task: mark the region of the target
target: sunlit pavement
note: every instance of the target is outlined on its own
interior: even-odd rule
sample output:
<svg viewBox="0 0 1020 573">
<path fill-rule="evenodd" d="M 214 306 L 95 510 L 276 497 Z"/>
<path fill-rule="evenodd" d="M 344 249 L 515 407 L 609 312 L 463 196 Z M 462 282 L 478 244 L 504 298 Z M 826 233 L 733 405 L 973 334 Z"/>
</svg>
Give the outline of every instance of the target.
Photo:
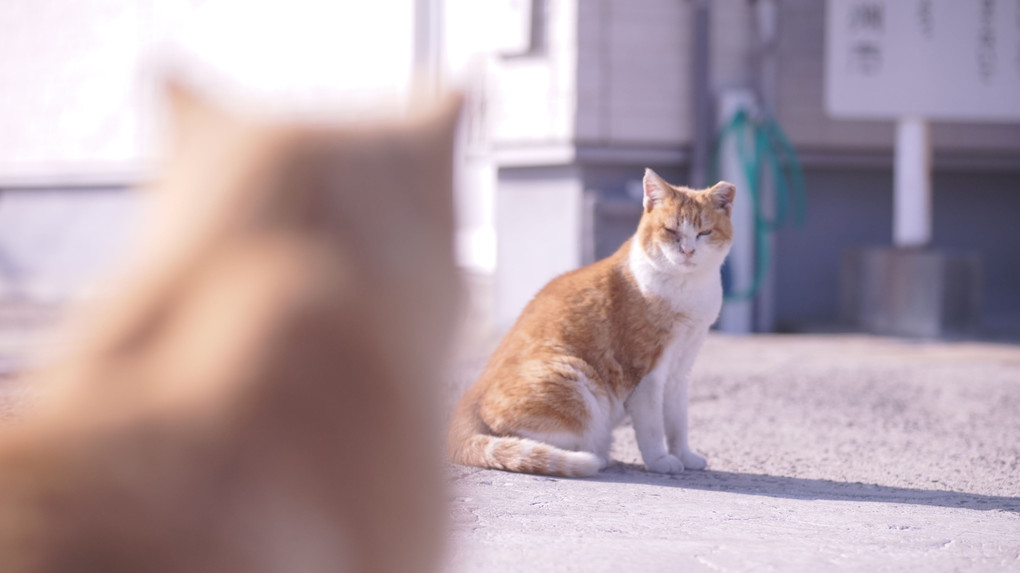
<svg viewBox="0 0 1020 573">
<path fill-rule="evenodd" d="M 448 571 L 817 571 L 834 570 L 999 571 L 1020 569 L 1020 346 L 969 342 L 918 342 L 854 335 L 711 336 L 696 365 L 692 390 L 692 444 L 709 457 L 709 470 L 665 477 L 643 470 L 630 427 L 618 430 L 614 464 L 594 479 L 571 480 L 450 466 L 452 539 L 448 555 Z M 458 384 L 468 383 L 482 361 L 462 362 Z"/>
<path fill-rule="evenodd" d="M 709 457 L 709 470 L 668 476 L 645 472 L 629 427 L 618 429 L 613 465 L 594 479 L 571 480 L 450 466 L 450 522 L 452 534 L 446 565 L 449 572 L 634 571 L 817 571 L 840 570 L 897 571 L 1020 571 L 1020 345 L 967 342 L 917 342 L 857 335 L 761 335 L 738 337 L 712 334 L 696 364 L 692 384 L 692 444 Z M 45 327 L 54 323 L 55 309 L 19 304 L 0 305 L 0 422 L 20 412 L 33 391 L 14 381 L 13 374 L 31 365 L 32 355 L 53 347 Z M 461 353 L 445 391 L 448 405 L 477 374 L 495 341 L 478 330 L 461 335 Z"/>
</svg>

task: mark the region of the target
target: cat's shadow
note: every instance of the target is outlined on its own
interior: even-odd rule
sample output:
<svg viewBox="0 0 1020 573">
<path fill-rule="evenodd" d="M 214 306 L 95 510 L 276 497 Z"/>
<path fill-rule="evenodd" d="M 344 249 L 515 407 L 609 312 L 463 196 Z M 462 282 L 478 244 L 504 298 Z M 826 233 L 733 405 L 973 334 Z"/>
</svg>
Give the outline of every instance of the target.
<svg viewBox="0 0 1020 573">
<path fill-rule="evenodd" d="M 911 488 L 756 474 L 709 470 L 701 471 L 687 471 L 673 476 L 649 472 L 641 465 L 619 462 L 615 462 L 597 475 L 587 479 L 591 481 L 655 485 L 691 489 L 804 500 L 858 501 L 907 504 L 982 510 L 998 510 L 1020 513 L 1020 497 L 1007 497 L 939 490 L 917 489 Z"/>
</svg>

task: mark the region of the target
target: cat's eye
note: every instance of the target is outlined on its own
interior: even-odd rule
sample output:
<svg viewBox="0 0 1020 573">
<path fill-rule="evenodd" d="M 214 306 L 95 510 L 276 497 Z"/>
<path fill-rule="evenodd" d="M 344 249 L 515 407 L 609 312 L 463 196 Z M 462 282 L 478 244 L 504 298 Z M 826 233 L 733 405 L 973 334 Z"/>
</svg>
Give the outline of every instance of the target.
<svg viewBox="0 0 1020 573">
<path fill-rule="evenodd" d="M 664 226 L 664 230 L 671 235 L 676 236 L 678 232 L 677 229 L 672 229 Z"/>
<path fill-rule="evenodd" d="M 710 235 L 712 232 L 712 230 L 707 230 L 705 231 L 699 232 L 697 236 L 699 238 Z"/>
</svg>

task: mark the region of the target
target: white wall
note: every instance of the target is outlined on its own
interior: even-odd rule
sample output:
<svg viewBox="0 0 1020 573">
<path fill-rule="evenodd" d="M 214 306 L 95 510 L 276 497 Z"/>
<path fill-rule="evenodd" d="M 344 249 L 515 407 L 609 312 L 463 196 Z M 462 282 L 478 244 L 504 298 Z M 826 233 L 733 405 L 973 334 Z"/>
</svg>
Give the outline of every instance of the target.
<svg viewBox="0 0 1020 573">
<path fill-rule="evenodd" d="M 490 106 L 489 127 L 492 144 L 497 147 L 546 145 L 572 140 L 575 128 L 577 36 L 577 20 L 578 0 L 548 0 L 545 14 L 546 46 L 540 52 L 508 57 L 498 57 L 494 60 L 489 78 L 491 83 L 487 91 Z"/>
<path fill-rule="evenodd" d="M 606 144 L 631 145 L 680 145 L 690 141 L 693 131 L 691 96 L 691 68 L 692 38 L 690 32 L 691 2 L 671 0 L 611 0 L 604 2 L 578 2 L 577 123 L 576 137 L 579 141 Z"/>
<path fill-rule="evenodd" d="M 135 213 L 135 197 L 120 190 L 145 178 L 158 139 L 159 111 L 154 79 L 168 61 L 186 70 L 195 81 L 222 97 L 240 96 L 278 112 L 350 117 L 380 106 L 388 113 L 404 104 L 412 77 L 414 0 L 375 0 L 368 2 L 318 0 L 77 0 L 7 0 L 0 3 L 0 22 L 6 24 L 0 36 L 0 293 L 56 300 L 70 295 L 110 263 L 122 247 Z M 466 202 L 461 214 L 492 209 L 483 201 Z M 485 171 L 466 175 L 464 179 L 486 181 Z"/>
<path fill-rule="evenodd" d="M 498 264 L 495 270 L 495 292 L 496 304 L 493 322 L 499 329 L 510 326 L 527 303 L 539 289 L 555 276 L 578 267 L 582 262 L 583 190 L 577 168 L 564 167 L 538 172 L 522 172 L 501 178 L 497 196 Z"/>
<path fill-rule="evenodd" d="M 123 177 L 137 167 L 143 130 L 136 67 L 145 42 L 143 35 L 144 11 L 138 0 L 91 0 L 87 2 L 67 2 L 59 0 L 13 0 L 0 3 L 0 22 L 4 23 L 0 44 L 0 182 L 15 180 L 65 179 L 69 176 Z"/>
<path fill-rule="evenodd" d="M 352 106 L 368 107 L 382 100 L 398 100 L 410 85 L 412 58 L 412 0 L 378 0 L 368 3 L 297 0 L 286 2 L 223 0 L 93 0 L 69 2 L 61 0 L 10 0 L 0 3 L 0 21 L 5 23 L 0 45 L 0 185 L 129 181 L 139 177 L 156 138 L 157 113 L 153 79 L 167 63 L 187 69 L 200 65 L 208 73 L 196 75 L 212 89 L 271 102 L 280 109 L 339 113 Z"/>
</svg>

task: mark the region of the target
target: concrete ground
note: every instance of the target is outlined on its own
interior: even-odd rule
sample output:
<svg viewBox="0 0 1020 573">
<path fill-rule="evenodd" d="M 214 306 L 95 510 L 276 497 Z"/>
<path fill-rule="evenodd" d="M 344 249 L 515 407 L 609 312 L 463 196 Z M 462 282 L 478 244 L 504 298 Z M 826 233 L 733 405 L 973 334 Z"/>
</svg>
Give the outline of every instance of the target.
<svg viewBox="0 0 1020 573">
<path fill-rule="evenodd" d="M 571 480 L 450 466 L 452 531 L 446 570 L 450 573 L 483 572 L 831 571 L 1020 571 L 1020 346 L 988 343 L 911 342 L 886 338 L 845 335 L 799 335 L 732 337 L 712 334 L 696 364 L 692 386 L 692 444 L 709 457 L 709 470 L 665 476 L 644 471 L 630 427 L 618 429 L 613 464 L 596 478 Z M 25 357 L 47 344 L 42 328 L 56 316 L 52 308 L 0 303 L 0 379 L 0 422 L 13 416 L 31 395 L 9 378 L 25 365 Z M 494 341 L 476 332 L 466 334 L 450 387 L 443 389 L 451 403 L 479 372 Z"/>
<path fill-rule="evenodd" d="M 984 343 L 911 342 L 894 339 L 851 335 L 799 335 L 735 337 L 712 335 L 697 362 L 692 382 L 692 444 L 709 458 L 709 470 L 668 476 L 645 472 L 630 427 L 618 429 L 613 464 L 596 478 L 571 480 L 451 466 L 453 535 L 448 558 L 449 572 L 636 571 L 815 571 L 838 570 L 897 571 L 1020 571 L 1020 346 Z M 477 360 L 462 363 L 458 385 L 468 384 L 482 364 Z"/>
</svg>

